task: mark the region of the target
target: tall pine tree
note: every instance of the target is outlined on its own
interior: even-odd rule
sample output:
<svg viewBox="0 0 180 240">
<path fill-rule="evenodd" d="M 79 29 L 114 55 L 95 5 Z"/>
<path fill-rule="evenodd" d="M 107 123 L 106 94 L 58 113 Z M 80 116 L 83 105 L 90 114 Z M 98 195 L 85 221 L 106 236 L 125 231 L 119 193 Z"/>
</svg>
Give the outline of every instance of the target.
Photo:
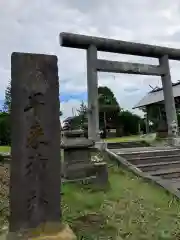
<svg viewBox="0 0 180 240">
<path fill-rule="evenodd" d="M 80 124 L 82 128 L 84 128 L 87 122 L 87 107 L 84 102 L 85 101 L 82 101 L 80 107 L 77 111 L 80 118 Z"/>
</svg>

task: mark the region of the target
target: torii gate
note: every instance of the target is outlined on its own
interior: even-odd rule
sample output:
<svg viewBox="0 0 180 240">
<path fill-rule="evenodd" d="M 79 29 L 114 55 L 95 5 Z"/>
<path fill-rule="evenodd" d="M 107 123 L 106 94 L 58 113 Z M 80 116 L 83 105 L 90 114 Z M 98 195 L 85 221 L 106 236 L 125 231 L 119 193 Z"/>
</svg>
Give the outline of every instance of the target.
<svg viewBox="0 0 180 240">
<path fill-rule="evenodd" d="M 88 107 L 89 111 L 88 118 L 88 137 L 98 142 L 99 136 L 99 122 L 98 99 L 98 84 L 97 73 L 98 71 L 105 72 L 125 73 L 130 74 L 136 74 L 157 76 L 161 77 L 163 89 L 167 122 L 168 126 L 168 132 L 169 138 L 178 135 L 177 124 L 177 118 L 173 94 L 171 78 L 169 64 L 169 59 L 176 60 L 180 61 L 180 49 L 177 49 L 137 43 L 130 42 L 110 39 L 105 38 L 101 38 L 76 34 L 68 33 L 62 32 L 64 33 L 60 33 L 60 45 L 64 47 L 69 47 L 74 48 L 85 49 L 87 52 L 87 75 L 88 97 Z M 101 51 L 108 52 L 141 56 L 157 58 L 159 59 L 159 65 L 153 65 L 134 63 L 103 60 L 97 58 L 97 51 Z M 176 131 L 172 130 L 176 128 Z"/>
</svg>

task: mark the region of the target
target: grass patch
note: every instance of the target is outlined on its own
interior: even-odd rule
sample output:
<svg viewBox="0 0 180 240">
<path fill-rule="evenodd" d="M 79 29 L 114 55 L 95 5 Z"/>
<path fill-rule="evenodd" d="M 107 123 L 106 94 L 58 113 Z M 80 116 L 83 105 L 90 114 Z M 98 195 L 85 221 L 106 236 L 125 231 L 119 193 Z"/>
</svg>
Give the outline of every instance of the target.
<svg viewBox="0 0 180 240">
<path fill-rule="evenodd" d="M 0 152 L 2 152 L 7 153 L 11 151 L 11 147 L 9 146 L 0 146 Z"/>
<path fill-rule="evenodd" d="M 64 220 L 68 222 L 78 237 L 78 239 L 96 240 L 97 239 L 118 239 L 139 240 L 143 239 L 152 240 L 168 239 L 175 240 L 180 239 L 180 201 L 157 186 L 153 184 L 149 184 L 130 173 L 113 166 L 109 167 L 109 177 L 111 185 L 111 188 L 105 192 L 101 191 L 97 192 L 92 192 L 91 189 L 84 189 L 81 185 L 73 184 L 65 184 L 63 187 L 63 212 Z"/>
<path fill-rule="evenodd" d="M 62 189 L 62 213 L 64 221 L 68 222 L 71 227 L 76 234 L 79 240 L 105 240 L 109 239 L 116 240 L 124 239 L 129 240 L 176 240 L 180 239 L 180 201 L 170 194 L 166 193 L 163 189 L 155 185 L 144 181 L 130 172 L 121 169 L 114 165 L 109 164 L 109 174 L 110 188 L 105 191 L 95 191 L 94 189 L 86 187 L 80 184 L 63 184 Z M 9 184 L 7 169 L 0 167 L 0 226 L 7 222 L 9 213 L 8 202 L 8 191 L 7 191 Z"/>
<path fill-rule="evenodd" d="M 141 140 L 140 136 L 138 135 L 133 135 L 131 136 L 126 136 L 114 138 L 109 138 L 105 139 L 105 141 L 110 142 L 123 142 L 132 141 L 136 141 Z"/>
</svg>

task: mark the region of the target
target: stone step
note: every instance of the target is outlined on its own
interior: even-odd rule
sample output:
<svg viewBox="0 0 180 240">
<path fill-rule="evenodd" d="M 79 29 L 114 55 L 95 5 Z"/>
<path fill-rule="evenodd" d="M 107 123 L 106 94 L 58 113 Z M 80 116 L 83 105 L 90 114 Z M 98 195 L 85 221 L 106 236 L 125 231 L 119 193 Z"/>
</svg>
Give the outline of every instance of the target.
<svg viewBox="0 0 180 240">
<path fill-rule="evenodd" d="M 115 142 L 107 143 L 107 148 L 111 149 L 126 148 L 141 147 L 145 147 L 149 146 L 149 144 L 143 141 L 132 141 L 130 142 Z"/>
<path fill-rule="evenodd" d="M 169 182 L 172 184 L 173 188 L 177 188 L 175 189 L 180 190 L 180 179 L 177 178 L 177 179 L 173 181 L 173 180 Z"/>
<path fill-rule="evenodd" d="M 161 162 L 165 162 L 180 161 L 180 155 L 168 155 L 166 156 L 153 156 L 141 158 L 136 157 L 132 159 L 128 159 L 126 158 L 130 163 L 134 165 L 145 164 L 156 163 Z"/>
<path fill-rule="evenodd" d="M 134 159 L 136 158 L 140 159 L 149 157 L 164 156 L 180 155 L 180 149 L 168 149 L 166 150 L 153 150 L 155 151 L 151 150 L 151 151 L 146 150 L 146 151 L 134 152 L 128 153 L 124 152 L 124 153 L 119 152 L 115 153 L 123 157 L 128 160 Z"/>
<path fill-rule="evenodd" d="M 180 150 L 179 148 L 175 147 L 165 146 L 167 147 L 162 146 L 164 147 L 159 147 L 147 146 L 149 147 L 144 147 L 132 148 L 128 148 L 116 149 L 112 149 L 113 152 L 120 154 L 120 153 L 123 154 L 128 154 L 135 153 L 144 152 L 165 151 Z"/>
<path fill-rule="evenodd" d="M 165 180 L 167 180 L 171 182 L 173 180 L 179 179 L 180 177 L 180 173 L 178 172 L 174 172 L 164 175 L 163 174 L 161 178 Z"/>
<path fill-rule="evenodd" d="M 161 179 L 161 183 L 167 185 L 171 186 L 173 189 L 180 191 L 180 177 L 175 177 L 177 178 L 169 179 Z"/>
<path fill-rule="evenodd" d="M 144 172 L 148 172 L 150 173 L 151 171 L 155 171 L 163 169 L 176 168 L 180 168 L 180 161 L 173 161 L 169 162 L 160 162 L 145 164 L 139 164 L 135 166 L 140 169 Z"/>
<path fill-rule="evenodd" d="M 166 178 L 172 178 L 170 179 L 175 178 L 179 178 L 180 176 L 180 168 L 171 168 L 167 169 L 162 169 L 155 171 L 150 172 L 150 175 L 164 178 L 168 179 Z"/>
</svg>

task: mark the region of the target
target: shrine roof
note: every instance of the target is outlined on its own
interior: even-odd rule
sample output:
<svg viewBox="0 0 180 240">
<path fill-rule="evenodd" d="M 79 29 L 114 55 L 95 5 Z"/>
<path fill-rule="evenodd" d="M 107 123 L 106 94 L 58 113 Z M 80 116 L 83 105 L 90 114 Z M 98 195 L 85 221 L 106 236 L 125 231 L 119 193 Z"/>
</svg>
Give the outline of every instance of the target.
<svg viewBox="0 0 180 240">
<path fill-rule="evenodd" d="M 144 96 L 133 108 L 134 109 L 144 107 L 152 104 L 159 103 L 163 101 L 164 101 L 164 97 L 162 88 L 158 88 L 154 89 Z M 174 83 L 172 84 L 173 90 L 173 96 L 175 97 L 179 97 L 180 95 L 180 81 L 176 82 L 178 83 Z"/>
</svg>

